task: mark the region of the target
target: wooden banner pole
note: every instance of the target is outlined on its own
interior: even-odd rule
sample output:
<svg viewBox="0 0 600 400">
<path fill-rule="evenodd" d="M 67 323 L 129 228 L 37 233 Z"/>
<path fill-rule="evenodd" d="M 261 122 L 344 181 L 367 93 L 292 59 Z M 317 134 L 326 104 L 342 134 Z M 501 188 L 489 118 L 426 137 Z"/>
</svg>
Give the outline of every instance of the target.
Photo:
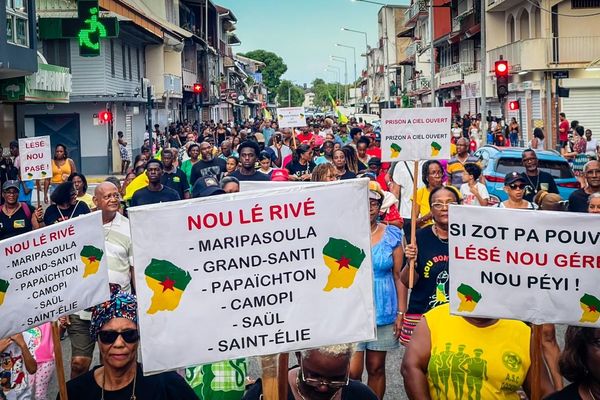
<svg viewBox="0 0 600 400">
<path fill-rule="evenodd" d="M 297 142 L 295 129 L 294 127 L 290 128 L 292 129 L 292 134 L 293 144 L 294 150 L 297 149 Z"/>
<path fill-rule="evenodd" d="M 40 184 L 40 180 L 36 180 L 35 184 L 34 186 L 36 191 L 36 195 L 37 203 L 36 208 L 40 206 L 41 206 L 40 195 L 40 187 L 44 188 L 43 187 L 43 184 Z"/>
<path fill-rule="evenodd" d="M 62 348 L 60 338 L 59 327 L 58 322 L 52 322 L 52 335 L 54 350 L 55 365 L 58 383 L 59 388 L 60 400 L 68 400 L 65 375 L 64 370 L 64 366 L 62 354 Z"/>
<path fill-rule="evenodd" d="M 288 377 L 289 353 L 279 353 L 278 375 L 279 399 L 282 400 L 286 400 L 288 397 Z"/>
<path fill-rule="evenodd" d="M 531 389 L 531 396 L 530 400 L 541 400 L 541 383 L 540 381 L 542 368 L 545 368 L 542 358 L 542 325 L 532 324 L 532 345 L 531 358 L 532 356 L 531 365 L 532 370 Z"/>
<path fill-rule="evenodd" d="M 419 166 L 419 161 L 415 159 L 413 169 L 413 187 L 411 221 L 411 244 L 416 244 L 416 234 L 418 213 L 418 205 L 416 199 L 418 185 L 417 185 L 419 176 L 418 172 Z M 415 259 L 411 259 L 409 265 L 409 289 L 412 289 L 414 285 L 414 275 Z"/>
<path fill-rule="evenodd" d="M 262 373 L 262 382 L 263 400 L 285 400 L 285 398 L 279 398 L 279 373 L 278 362 L 279 354 L 264 356 L 260 357 Z"/>
</svg>

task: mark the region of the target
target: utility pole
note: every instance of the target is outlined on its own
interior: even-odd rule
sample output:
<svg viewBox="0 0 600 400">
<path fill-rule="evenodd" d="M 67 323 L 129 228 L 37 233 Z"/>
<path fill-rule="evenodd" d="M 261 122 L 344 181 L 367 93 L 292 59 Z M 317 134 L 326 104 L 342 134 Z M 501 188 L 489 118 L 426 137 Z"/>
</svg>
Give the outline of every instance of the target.
<svg viewBox="0 0 600 400">
<path fill-rule="evenodd" d="M 486 93 L 487 73 L 487 55 L 485 50 L 486 48 L 486 25 L 485 21 L 486 11 L 486 0 L 480 0 L 481 6 L 480 15 L 480 31 L 481 43 L 480 48 L 482 49 L 481 53 L 480 70 L 480 103 L 481 123 L 480 127 L 482 132 L 482 143 L 487 140 L 487 97 Z"/>
<path fill-rule="evenodd" d="M 430 47 L 430 74 L 431 102 L 431 106 L 433 107 L 437 106 L 437 103 L 435 95 L 435 61 L 434 38 L 434 9 L 433 0 L 429 0 L 429 25 Z"/>
</svg>

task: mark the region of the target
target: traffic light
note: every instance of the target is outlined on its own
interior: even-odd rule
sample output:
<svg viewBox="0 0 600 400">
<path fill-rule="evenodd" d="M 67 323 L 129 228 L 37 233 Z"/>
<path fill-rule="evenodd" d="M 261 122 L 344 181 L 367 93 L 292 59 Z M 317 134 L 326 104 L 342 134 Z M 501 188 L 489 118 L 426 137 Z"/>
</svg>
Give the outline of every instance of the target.
<svg viewBox="0 0 600 400">
<path fill-rule="evenodd" d="M 203 90 L 203 85 L 200 83 L 194 83 L 193 86 L 193 92 L 196 94 L 201 94 Z"/>
<path fill-rule="evenodd" d="M 511 101 L 508 103 L 508 107 L 510 111 L 516 111 L 520 109 L 520 103 L 517 99 L 517 101 Z"/>
<path fill-rule="evenodd" d="M 112 122 L 112 113 L 109 111 L 103 111 L 99 113 L 98 117 L 101 124 L 106 124 Z"/>
<path fill-rule="evenodd" d="M 501 60 L 496 61 L 494 70 L 496 77 L 496 81 L 497 95 L 499 99 L 505 98 L 508 94 L 508 82 L 509 68 L 508 61 L 500 59 Z"/>
</svg>

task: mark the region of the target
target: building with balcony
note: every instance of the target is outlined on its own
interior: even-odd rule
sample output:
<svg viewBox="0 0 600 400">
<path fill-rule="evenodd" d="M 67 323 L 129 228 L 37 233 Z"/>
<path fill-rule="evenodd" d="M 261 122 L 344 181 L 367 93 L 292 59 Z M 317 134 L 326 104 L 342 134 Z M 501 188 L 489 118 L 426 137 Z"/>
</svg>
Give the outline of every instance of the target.
<svg viewBox="0 0 600 400">
<path fill-rule="evenodd" d="M 5 6 L 0 6 L 0 59 L 0 143 L 5 145 L 16 138 L 15 103 L 21 100 L 25 93 L 24 76 L 34 74 L 38 69 L 37 50 L 36 17 L 35 0 L 4 0 Z"/>
<path fill-rule="evenodd" d="M 43 99 L 35 104 L 31 102 L 17 105 L 16 120 L 25 122 L 17 127 L 18 137 L 38 135 L 50 135 L 52 144 L 61 143 L 65 144 L 78 169 L 86 174 L 105 174 L 120 170 L 120 157 L 117 140 L 117 131 L 123 132 L 131 154 L 136 155 L 143 144 L 147 121 L 148 87 L 155 104 L 151 114 L 152 121 L 163 127 L 178 114 L 181 92 L 181 60 L 179 47 L 187 32 L 151 12 L 141 0 L 130 0 L 118 3 L 112 0 L 100 0 L 99 18 L 116 18 L 118 24 L 111 37 L 101 38 L 97 56 L 83 56 L 77 37 L 64 36 L 64 30 L 55 28 L 57 23 L 67 25 L 77 21 L 77 2 L 73 0 L 37 0 L 36 4 L 38 17 L 40 49 L 45 62 L 70 72 L 70 95 L 66 104 L 57 104 L 49 99 Z M 102 124 L 98 117 L 99 113 L 105 110 L 111 111 L 113 120 L 112 124 Z M 44 71 L 50 68 L 39 65 Z"/>
<path fill-rule="evenodd" d="M 590 113 L 589 110 L 600 109 L 600 74 L 596 64 L 600 56 L 600 27 L 597 14 L 600 10 L 600 3 L 581 0 L 541 0 L 537 1 L 511 0 L 486 0 L 487 64 L 488 82 L 494 83 L 493 64 L 501 56 L 509 62 L 510 79 L 508 100 L 521 100 L 521 116 L 525 143 L 529 140 L 535 126 L 543 127 L 550 139 L 545 141 L 551 149 L 557 141 L 557 112 L 566 112 L 568 120 L 578 120 L 584 127 L 592 129 L 596 138 L 600 137 L 600 113 Z M 555 108 L 555 88 L 557 83 L 561 86 L 570 89 L 569 97 L 558 98 L 558 109 Z M 568 71 L 569 78 L 556 81 L 553 77 L 554 71 Z M 507 118 L 519 118 L 519 113 L 505 110 Z M 488 93 L 488 99 L 495 95 L 495 86 Z M 502 110 L 496 109 L 493 114 L 499 115 Z"/>
</svg>

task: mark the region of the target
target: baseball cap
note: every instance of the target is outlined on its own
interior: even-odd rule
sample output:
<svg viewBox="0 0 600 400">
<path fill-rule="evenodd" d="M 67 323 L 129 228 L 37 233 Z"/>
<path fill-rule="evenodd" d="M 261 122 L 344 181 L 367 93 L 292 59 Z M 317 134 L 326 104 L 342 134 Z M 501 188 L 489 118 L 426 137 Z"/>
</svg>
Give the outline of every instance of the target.
<svg viewBox="0 0 600 400">
<path fill-rule="evenodd" d="M 520 174 L 517 172 L 510 172 L 512 173 L 508 173 L 505 177 L 504 182 L 505 185 L 509 185 L 518 181 L 524 182 L 525 183 L 526 181 L 524 177 Z"/>
<path fill-rule="evenodd" d="M 288 181 L 289 179 L 289 173 L 287 169 L 273 169 L 272 173 L 271 174 L 271 181 Z"/>
<path fill-rule="evenodd" d="M 193 198 L 213 196 L 213 195 L 224 194 L 225 192 L 220 186 L 216 178 L 212 176 L 207 176 L 198 178 L 192 189 L 192 196 Z"/>
<path fill-rule="evenodd" d="M 382 200 L 384 196 L 384 194 L 378 182 L 374 181 L 370 181 L 368 186 L 369 190 L 369 199 Z"/>
<path fill-rule="evenodd" d="M 19 190 L 19 181 L 17 180 L 7 180 L 2 186 L 2 190 L 4 191 L 9 189 L 12 188 Z"/>
<path fill-rule="evenodd" d="M 373 157 L 369 159 L 367 164 L 370 165 L 376 165 L 380 166 L 381 164 L 381 159 L 377 157 Z"/>
</svg>

